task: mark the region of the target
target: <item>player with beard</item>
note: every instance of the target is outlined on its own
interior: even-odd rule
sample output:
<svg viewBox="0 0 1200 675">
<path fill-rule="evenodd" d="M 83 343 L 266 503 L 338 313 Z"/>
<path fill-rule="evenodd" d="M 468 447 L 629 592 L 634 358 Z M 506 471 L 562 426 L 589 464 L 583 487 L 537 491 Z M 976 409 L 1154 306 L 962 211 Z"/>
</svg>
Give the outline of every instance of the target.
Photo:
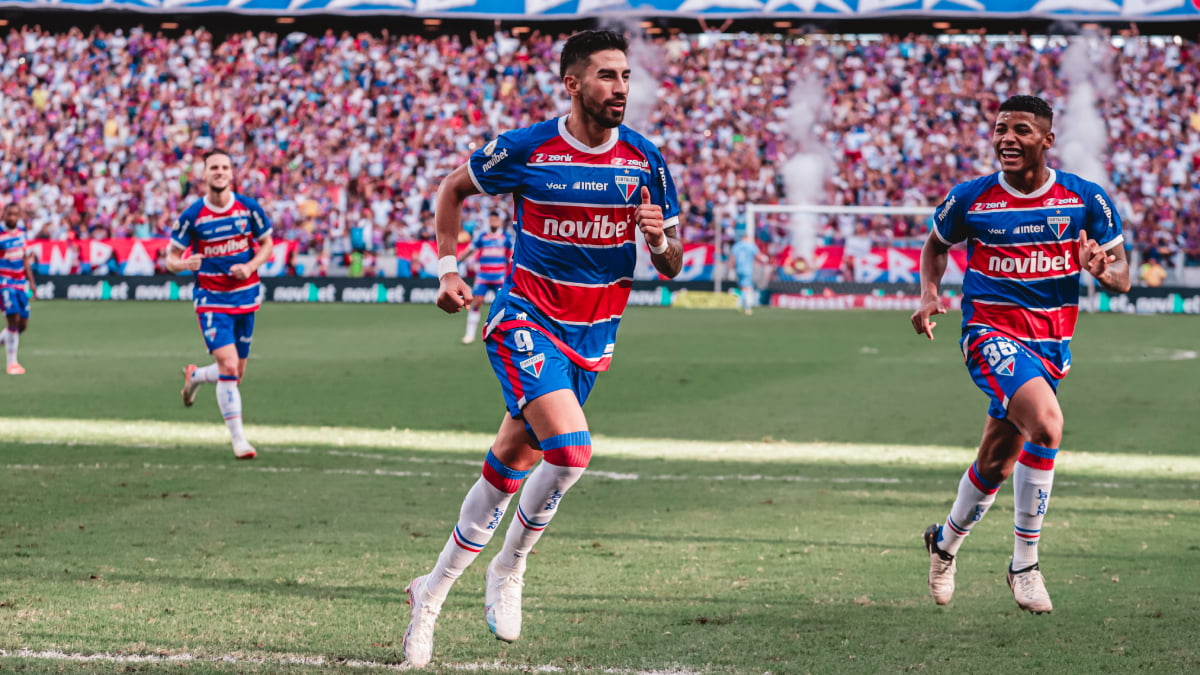
<svg viewBox="0 0 1200 675">
<path fill-rule="evenodd" d="M 3 210 L 3 227 L 0 231 L 0 304 L 6 319 L 6 328 L 0 332 L 0 343 L 4 343 L 6 355 L 6 372 L 10 375 L 24 374 L 25 370 L 17 360 L 20 336 L 27 328 L 30 314 L 28 301 L 36 293 L 32 265 L 32 253 L 27 246 L 27 231 L 20 223 L 21 210 L 18 204 L 10 203 Z"/>
<path fill-rule="evenodd" d="M 975 462 L 962 475 L 955 500 L 945 521 L 928 526 L 923 539 L 930 558 L 929 589 L 937 604 L 949 604 L 955 589 L 956 555 L 966 536 L 994 502 L 1002 482 L 1012 476 L 1014 492 L 1014 549 L 1006 577 L 1018 606 L 1033 613 L 1051 612 L 1052 605 L 1040 567 L 1037 546 L 1050 497 L 1056 456 L 1063 433 L 1063 416 L 1055 389 L 1071 366 L 1070 344 L 1078 315 L 1080 270 L 1085 270 L 1110 292 L 1125 293 L 1130 285 L 1120 220 L 1103 188 L 1080 177 L 1046 166 L 1046 153 L 1053 144 L 1052 108 L 1041 98 L 1019 94 L 1002 103 L 994 123 L 992 142 L 1001 171 L 954 187 L 935 213 L 933 227 L 921 254 L 921 304 L 910 320 L 916 332 L 933 340 L 934 316 L 945 312 L 938 290 L 953 243 L 967 241 L 968 260 L 962 288 L 962 352 L 973 381 L 992 400 Z"/>
<path fill-rule="evenodd" d="M 512 641 L 520 635 L 522 589 L 528 554 L 557 511 L 563 497 L 587 468 L 593 448 L 583 407 L 598 372 L 608 369 L 614 351 L 618 325 L 629 297 L 638 249 L 636 230 L 641 230 L 656 269 L 668 278 L 676 276 L 682 268 L 682 245 L 676 235 L 679 210 L 674 185 L 660 152 L 641 135 L 622 125 L 629 88 L 628 42 L 611 31 L 583 31 L 566 40 L 560 59 L 560 76 L 572 103 L 569 115 L 503 134 L 475 153 L 443 181 L 437 193 L 436 225 L 439 254 L 439 308 L 453 314 L 472 302 L 472 290 L 457 273 L 456 251 L 465 198 L 477 194 L 513 194 L 516 234 L 513 263 L 491 309 L 483 335 L 508 410 L 484 462 L 481 476 L 463 500 L 458 520 L 432 571 L 413 580 L 407 589 L 413 614 L 403 644 L 408 663 L 420 668 L 431 660 L 435 622 L 450 588 L 491 539 L 517 490 L 524 486 L 502 547 L 486 569 L 485 621 L 499 640 Z"/>
<path fill-rule="evenodd" d="M 239 459 L 253 459 L 257 452 L 244 435 L 239 384 L 244 376 L 255 324 L 255 313 L 261 305 L 262 293 L 258 270 L 272 255 L 271 223 L 256 200 L 234 192 L 232 159 L 224 150 L 212 149 L 203 156 L 203 179 L 207 194 L 189 206 L 174 225 L 165 267 L 172 273 L 195 272 L 194 304 L 203 338 L 215 362 L 202 368 L 191 364 L 184 367 L 184 384 L 181 394 L 184 406 L 193 406 L 198 387 L 203 383 L 215 383 L 218 405 L 230 433 L 235 456 Z M 191 256 L 182 257 L 190 248 Z"/>
</svg>

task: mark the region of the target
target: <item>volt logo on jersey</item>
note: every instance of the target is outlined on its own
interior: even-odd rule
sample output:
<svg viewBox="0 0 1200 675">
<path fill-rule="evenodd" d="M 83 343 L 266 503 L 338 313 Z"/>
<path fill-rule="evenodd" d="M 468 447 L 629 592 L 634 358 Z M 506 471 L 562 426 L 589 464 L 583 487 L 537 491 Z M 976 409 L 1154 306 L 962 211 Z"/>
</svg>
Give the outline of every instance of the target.
<svg viewBox="0 0 1200 675">
<path fill-rule="evenodd" d="M 630 200 L 637 191 L 640 181 L 637 176 L 627 175 L 616 175 L 614 178 L 618 188 L 622 193 L 626 202 Z"/>
<path fill-rule="evenodd" d="M 1047 225 L 1055 232 L 1057 237 L 1061 239 L 1068 228 L 1069 228 L 1071 220 L 1069 216 L 1055 216 L 1051 217 L 1047 217 Z"/>
<path fill-rule="evenodd" d="M 544 366 L 545 358 L 544 352 L 522 360 L 519 364 L 522 370 L 532 375 L 536 378 L 540 378 L 540 374 Z"/>
</svg>

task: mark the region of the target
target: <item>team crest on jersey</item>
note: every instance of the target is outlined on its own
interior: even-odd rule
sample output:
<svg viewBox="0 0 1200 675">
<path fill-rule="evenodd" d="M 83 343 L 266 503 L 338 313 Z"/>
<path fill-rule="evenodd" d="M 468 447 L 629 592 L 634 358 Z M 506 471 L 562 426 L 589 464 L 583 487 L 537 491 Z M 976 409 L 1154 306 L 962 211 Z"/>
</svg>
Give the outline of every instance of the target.
<svg viewBox="0 0 1200 675">
<path fill-rule="evenodd" d="M 627 202 L 632 198 L 640 184 L 640 177 L 629 175 L 617 175 L 614 178 L 618 188 L 622 193 Z"/>
<path fill-rule="evenodd" d="M 545 360 L 545 353 L 539 353 L 520 362 L 519 365 L 522 369 L 536 378 L 540 378 L 540 374 L 543 368 Z"/>
<path fill-rule="evenodd" d="M 1014 365 L 1015 361 L 1014 357 L 1008 357 L 995 369 L 998 374 L 1006 376 L 1012 376 L 1014 372 Z"/>
<path fill-rule="evenodd" d="M 1054 232 L 1056 233 L 1057 237 L 1061 239 L 1070 225 L 1071 220 L 1069 216 L 1056 216 L 1052 217 L 1047 217 L 1047 223 Z"/>
<path fill-rule="evenodd" d="M 249 226 L 249 220 L 246 218 L 237 218 L 234 224 L 237 229 L 240 233 L 245 234 Z"/>
<path fill-rule="evenodd" d="M 498 143 L 498 139 L 494 139 L 486 144 L 482 150 L 482 154 L 490 157 L 494 152 Z"/>
</svg>

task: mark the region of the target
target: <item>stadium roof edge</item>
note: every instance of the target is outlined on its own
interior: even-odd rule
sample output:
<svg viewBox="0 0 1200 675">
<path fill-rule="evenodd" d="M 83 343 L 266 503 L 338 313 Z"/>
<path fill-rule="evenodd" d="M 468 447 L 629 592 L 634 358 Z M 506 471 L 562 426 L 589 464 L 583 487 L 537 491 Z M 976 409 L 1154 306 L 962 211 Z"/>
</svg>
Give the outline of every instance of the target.
<svg viewBox="0 0 1200 675">
<path fill-rule="evenodd" d="M 874 16 L 809 17 L 783 14 L 767 16 L 681 16 L 677 14 L 646 14 L 634 11 L 582 16 L 547 15 L 520 17 L 385 11 L 370 13 L 330 13 L 316 10 L 278 11 L 250 10 L 216 11 L 193 7 L 162 7 L 86 9 L 62 7 L 31 9 L 27 3 L 0 1 L 9 30 L 26 24 L 55 29 L 100 27 L 107 30 L 140 26 L 157 31 L 156 22 L 171 22 L 179 25 L 165 33 L 203 28 L 217 35 L 251 30 L 321 33 L 330 28 L 336 31 L 377 32 L 381 30 L 428 35 L 482 33 L 492 31 L 497 19 L 503 27 L 531 26 L 545 33 L 568 33 L 585 28 L 632 21 L 651 21 L 658 29 L 694 33 L 703 32 L 698 19 L 735 19 L 728 32 L 816 34 L 942 34 L 948 31 L 932 27 L 935 22 L 951 21 L 954 32 L 965 33 L 982 30 L 990 34 L 1069 35 L 1079 33 L 1081 23 L 1095 24 L 1115 32 L 1128 29 L 1131 21 L 1122 19 L 1075 22 L 1056 17 L 997 18 L 968 13 L 943 12 L 936 16 L 908 13 Z M 1188 35 L 1200 30 L 1200 15 L 1193 21 L 1169 17 L 1137 23 L 1142 35 Z M 782 31 L 775 23 L 788 20 L 793 26 Z M 424 25 L 426 19 L 440 19 L 437 26 Z M 294 19 L 293 23 L 277 23 L 281 17 Z"/>
</svg>

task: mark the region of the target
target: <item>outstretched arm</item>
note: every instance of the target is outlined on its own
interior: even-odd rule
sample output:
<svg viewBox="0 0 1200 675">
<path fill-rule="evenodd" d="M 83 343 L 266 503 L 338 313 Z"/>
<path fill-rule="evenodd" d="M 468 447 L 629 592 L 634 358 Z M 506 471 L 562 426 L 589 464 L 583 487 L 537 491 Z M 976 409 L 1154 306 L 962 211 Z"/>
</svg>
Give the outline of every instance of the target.
<svg viewBox="0 0 1200 675">
<path fill-rule="evenodd" d="M 949 247 L 944 243 L 931 231 L 922 249 L 920 259 L 920 278 L 921 298 L 919 307 L 911 317 L 912 326 L 918 335 L 925 335 L 933 341 L 933 329 L 938 324 L 930 320 L 934 315 L 946 313 L 946 309 L 941 301 L 939 287 L 947 266 Z"/>
</svg>

